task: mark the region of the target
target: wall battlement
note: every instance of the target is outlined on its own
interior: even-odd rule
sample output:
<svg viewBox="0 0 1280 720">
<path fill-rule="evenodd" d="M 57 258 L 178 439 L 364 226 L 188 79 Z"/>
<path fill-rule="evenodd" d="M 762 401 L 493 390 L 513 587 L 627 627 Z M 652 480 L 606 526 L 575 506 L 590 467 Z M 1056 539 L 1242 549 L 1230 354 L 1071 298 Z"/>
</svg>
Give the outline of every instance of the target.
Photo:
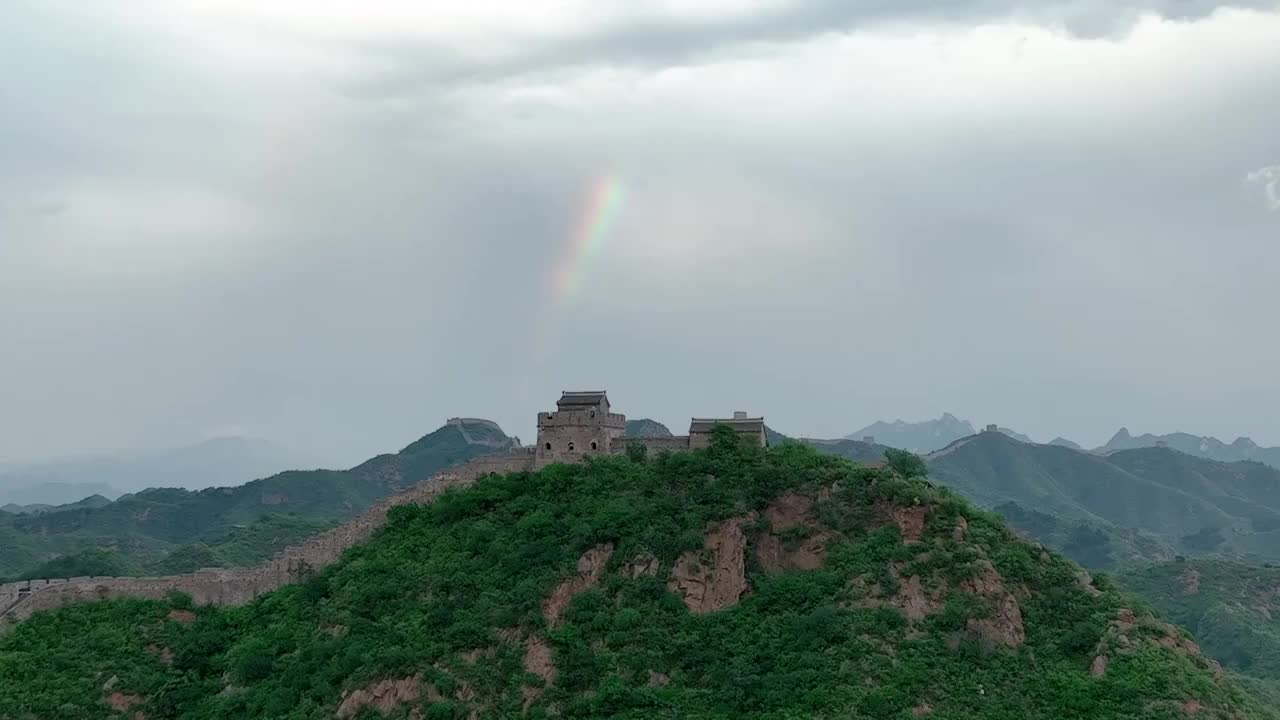
<svg viewBox="0 0 1280 720">
<path fill-rule="evenodd" d="M 463 464 L 440 471 L 422 483 L 384 498 L 351 520 L 282 551 L 255 568 L 204 569 L 185 575 L 150 577 L 84 577 L 29 580 L 0 585 L 0 628 L 28 619 L 33 613 L 79 602 L 128 597 L 162 600 L 173 592 L 187 593 L 196 604 L 241 605 L 284 585 L 300 581 L 312 572 L 336 562 L 348 548 L 364 542 L 385 524 L 389 509 L 402 504 L 425 504 L 451 489 L 465 487 L 488 475 L 531 471 L 555 462 L 580 462 L 589 455 L 623 454 L 630 443 L 641 443 L 652 451 L 681 451 L 700 446 L 699 436 L 706 436 L 709 420 L 694 420 L 691 436 L 626 438 L 624 414 L 610 412 L 603 390 L 597 393 L 565 393 L 557 412 L 538 414 L 538 444 L 474 458 Z M 450 418 L 448 424 L 463 428 L 492 422 L 467 418 Z M 741 433 L 755 438 L 754 429 L 736 428 Z M 765 441 L 762 429 L 758 434 L 762 446 Z"/>
</svg>

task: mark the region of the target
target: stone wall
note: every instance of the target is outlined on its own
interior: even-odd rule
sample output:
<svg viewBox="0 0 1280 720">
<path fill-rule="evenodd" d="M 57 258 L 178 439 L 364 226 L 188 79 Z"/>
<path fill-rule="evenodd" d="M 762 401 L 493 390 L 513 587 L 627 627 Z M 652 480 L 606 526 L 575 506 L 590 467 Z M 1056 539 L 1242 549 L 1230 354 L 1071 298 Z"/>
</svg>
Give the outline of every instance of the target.
<svg viewBox="0 0 1280 720">
<path fill-rule="evenodd" d="M 538 414 L 538 436 L 535 450 L 537 467 L 559 462 L 568 463 L 580 462 L 583 458 L 593 454 L 607 454 L 614 440 L 625 433 L 625 416 L 617 413 L 607 413 L 597 410 L 563 410 L 552 412 L 546 412 Z"/>
<path fill-rule="evenodd" d="M 384 498 L 359 515 L 345 523 L 280 552 L 263 564 L 253 568 L 207 569 L 184 575 L 153 577 L 89 577 L 25 581 L 0 585 L 0 624 L 24 621 L 36 612 L 78 602 L 125 597 L 160 599 L 175 591 L 189 594 L 197 604 L 234 605 L 243 604 L 262 594 L 298 580 L 307 573 L 335 562 L 345 550 L 364 541 L 385 524 L 388 511 L 396 505 L 429 503 L 448 489 L 467 486 L 488 475 L 532 470 L 535 462 L 534 448 L 520 448 L 508 453 L 478 457 L 462 465 L 441 471 L 427 481 Z"/>
<path fill-rule="evenodd" d="M 634 443 L 644 444 L 650 454 L 666 450 L 673 452 L 687 451 L 690 447 L 690 436 L 668 436 L 666 437 L 625 437 L 613 439 L 610 450 L 614 454 L 623 454 L 629 444 Z"/>
</svg>

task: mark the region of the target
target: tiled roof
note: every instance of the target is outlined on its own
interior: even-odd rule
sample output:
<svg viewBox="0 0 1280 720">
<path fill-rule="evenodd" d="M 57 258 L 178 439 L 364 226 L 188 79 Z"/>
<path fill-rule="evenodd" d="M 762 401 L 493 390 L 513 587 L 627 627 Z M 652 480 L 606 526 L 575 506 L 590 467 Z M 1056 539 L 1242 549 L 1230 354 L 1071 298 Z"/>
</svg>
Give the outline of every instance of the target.
<svg viewBox="0 0 1280 720">
<path fill-rule="evenodd" d="M 595 406 L 607 400 L 606 391 L 563 391 L 561 399 L 556 403 L 560 407 L 572 407 Z"/>
</svg>

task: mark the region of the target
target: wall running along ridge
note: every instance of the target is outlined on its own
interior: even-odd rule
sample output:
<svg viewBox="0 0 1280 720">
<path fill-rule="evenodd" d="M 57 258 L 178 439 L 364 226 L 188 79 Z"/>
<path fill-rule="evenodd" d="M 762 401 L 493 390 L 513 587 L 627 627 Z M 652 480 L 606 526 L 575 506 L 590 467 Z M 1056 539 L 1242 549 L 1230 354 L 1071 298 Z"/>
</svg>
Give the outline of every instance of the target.
<svg viewBox="0 0 1280 720">
<path fill-rule="evenodd" d="M 258 596 L 301 579 L 308 573 L 334 563 L 345 550 L 364 541 L 385 524 L 388 511 L 397 505 L 429 503 L 447 490 L 468 486 L 484 476 L 533 470 L 535 462 L 534 448 L 519 448 L 507 453 L 480 457 L 458 466 L 444 470 L 418 485 L 384 498 L 348 522 L 280 552 L 264 564 L 253 568 L 207 569 L 184 575 L 153 577 L 84 577 L 24 581 L 0 585 L 0 627 L 23 621 L 36 612 L 78 602 L 125 597 L 160 599 L 175 591 L 189 594 L 196 604 L 237 605 L 246 603 Z"/>
</svg>

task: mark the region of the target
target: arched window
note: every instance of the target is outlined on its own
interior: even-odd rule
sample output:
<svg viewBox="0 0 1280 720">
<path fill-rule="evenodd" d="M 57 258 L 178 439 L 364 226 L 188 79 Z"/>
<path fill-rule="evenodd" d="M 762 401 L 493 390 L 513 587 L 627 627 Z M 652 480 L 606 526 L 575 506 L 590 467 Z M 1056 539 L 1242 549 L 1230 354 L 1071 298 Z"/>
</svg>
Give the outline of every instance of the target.
<svg viewBox="0 0 1280 720">
<path fill-rule="evenodd" d="M 568 446 L 568 451 L 573 452 L 575 449 L 574 443 L 569 441 Z"/>
<path fill-rule="evenodd" d="M 592 410 L 588 413 L 590 418 L 595 418 L 596 414 L 596 410 Z"/>
<path fill-rule="evenodd" d="M 546 442 L 544 446 L 546 450 L 550 450 L 552 449 L 552 445 L 550 442 Z"/>
<path fill-rule="evenodd" d="M 596 450 L 598 449 L 598 445 L 596 441 L 591 441 L 590 446 L 592 450 Z"/>
</svg>

